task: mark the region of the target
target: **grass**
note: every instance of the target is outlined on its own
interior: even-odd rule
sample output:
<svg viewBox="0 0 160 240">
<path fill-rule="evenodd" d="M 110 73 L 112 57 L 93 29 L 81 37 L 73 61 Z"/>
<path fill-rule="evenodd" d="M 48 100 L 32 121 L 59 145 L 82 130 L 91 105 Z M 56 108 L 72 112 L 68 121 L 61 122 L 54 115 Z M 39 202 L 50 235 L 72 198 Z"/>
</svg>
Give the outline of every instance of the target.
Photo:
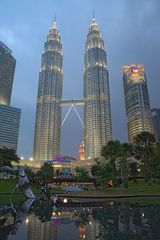
<svg viewBox="0 0 160 240">
<path fill-rule="evenodd" d="M 144 183 L 144 180 L 139 180 L 137 183 L 129 182 L 129 184 L 128 188 L 120 187 L 108 188 L 102 189 L 104 190 L 94 191 L 86 191 L 76 192 L 76 195 L 81 196 L 81 195 L 89 197 L 90 196 L 95 196 L 93 197 L 100 196 L 111 196 L 111 197 L 115 195 L 117 196 L 124 195 L 138 195 L 142 196 L 148 194 L 160 194 L 160 184 L 156 183 L 148 184 L 149 183 Z M 67 194 L 70 195 L 75 195 L 75 192 L 71 192 Z"/>
<path fill-rule="evenodd" d="M 108 188 L 104 191 L 107 193 L 113 194 L 116 195 L 125 195 L 132 194 L 136 195 L 151 194 L 160 194 L 160 184 L 156 183 L 148 184 L 150 183 L 144 183 L 144 180 L 140 180 L 136 183 L 132 182 L 129 182 L 129 184 L 128 188 L 119 188 L 121 187 L 113 188 Z"/>
<path fill-rule="evenodd" d="M 6 204 L 6 205 L 10 204 L 10 195 L 13 189 L 16 185 L 16 180 L 0 180 L 0 205 L 2 204 Z M 21 192 L 18 188 L 13 196 L 14 203 L 15 202 L 17 202 L 21 200 L 24 200 L 25 198 L 22 192 Z M 32 191 L 36 194 L 34 195 L 38 194 L 38 197 L 42 196 L 40 188 L 38 188 L 34 183 L 32 186 L 31 184 Z M 50 189 L 50 193 L 53 194 L 61 193 L 64 191 L 59 188 L 57 188 L 55 189 Z"/>
<path fill-rule="evenodd" d="M 111 198 L 114 195 L 137 195 L 142 196 L 146 194 L 160 194 L 160 184 L 156 183 L 148 184 L 149 183 L 144 183 L 144 180 L 139 180 L 137 183 L 129 182 L 129 187 L 127 188 L 118 187 L 116 188 L 107 188 L 103 190 L 95 191 L 88 191 L 74 192 L 70 192 L 65 195 L 76 196 L 88 196 L 86 197 L 92 196 L 96 197 L 101 196 L 110 196 L 111 194 Z M 0 204 L 6 202 L 4 203 L 9 203 L 9 198 L 13 188 L 14 188 L 16 184 L 16 180 L 0 180 Z M 32 185 L 31 187 L 36 196 L 37 193 L 38 195 L 39 197 L 40 191 L 40 190 L 36 185 Z M 24 198 L 23 194 L 16 194 L 15 193 L 14 198 L 16 198 L 16 201 L 21 200 L 25 199 Z M 60 189 L 52 189 L 50 190 L 51 194 L 59 193 L 63 193 L 64 192 Z M 20 190 L 16 190 L 16 193 L 21 193 Z M 6 195 L 5 195 L 1 193 L 10 193 Z"/>
<path fill-rule="evenodd" d="M 0 180 L 0 193 L 11 193 L 14 187 L 15 187 L 17 182 L 15 181 L 17 180 Z M 39 193 L 41 192 L 40 188 L 35 184 L 32 184 L 31 187 L 34 193 Z M 53 193 L 59 193 L 63 191 L 59 188 L 55 188 L 57 189 L 51 189 L 50 192 Z M 16 193 L 20 193 L 22 192 L 18 189 L 17 188 Z"/>
</svg>

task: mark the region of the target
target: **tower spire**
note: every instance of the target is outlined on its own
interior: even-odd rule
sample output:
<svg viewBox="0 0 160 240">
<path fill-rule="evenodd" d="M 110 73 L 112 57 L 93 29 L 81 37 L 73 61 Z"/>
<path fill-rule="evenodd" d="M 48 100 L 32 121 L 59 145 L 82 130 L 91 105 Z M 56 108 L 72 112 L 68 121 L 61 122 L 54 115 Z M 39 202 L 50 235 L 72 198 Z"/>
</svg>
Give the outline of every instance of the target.
<svg viewBox="0 0 160 240">
<path fill-rule="evenodd" d="M 55 12 L 54 19 L 55 24 L 56 22 L 56 14 Z"/>
<path fill-rule="evenodd" d="M 93 20 L 95 20 L 95 16 L 94 7 L 93 10 Z"/>
<path fill-rule="evenodd" d="M 58 29 L 56 23 L 56 14 L 55 12 L 53 24 L 51 29 Z"/>
</svg>

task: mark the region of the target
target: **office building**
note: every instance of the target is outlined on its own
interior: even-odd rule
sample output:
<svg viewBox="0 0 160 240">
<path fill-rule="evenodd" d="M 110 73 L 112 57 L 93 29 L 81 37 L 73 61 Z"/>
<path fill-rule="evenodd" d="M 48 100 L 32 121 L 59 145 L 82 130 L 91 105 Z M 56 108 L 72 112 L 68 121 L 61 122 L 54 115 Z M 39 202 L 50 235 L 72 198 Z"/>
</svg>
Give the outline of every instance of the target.
<svg viewBox="0 0 160 240">
<path fill-rule="evenodd" d="M 78 159 L 81 160 L 85 160 L 85 156 L 84 147 L 84 141 L 82 141 L 79 147 L 79 154 Z"/>
<path fill-rule="evenodd" d="M 104 42 L 101 33 L 97 24 L 95 18 L 93 18 L 89 30 L 85 47 L 84 64 L 84 126 L 84 137 L 85 155 L 85 159 L 93 159 L 100 156 L 102 147 L 108 143 L 112 138 L 111 113 L 110 101 L 109 80 L 109 76 L 107 68 L 106 52 L 104 48 Z"/>
<path fill-rule="evenodd" d="M 133 64 L 131 65 L 124 65 L 122 69 L 123 71 L 123 77 L 124 89 L 125 101 L 126 111 L 128 130 L 128 139 L 131 144 L 134 140 L 134 137 L 138 134 L 143 131 L 147 131 L 153 134 L 153 130 L 151 116 L 150 105 L 148 93 L 146 76 L 144 70 L 144 66 L 142 65 Z"/>
<path fill-rule="evenodd" d="M 10 106 L 0 105 L 0 148 L 7 147 L 5 148 L 11 149 L 15 149 L 15 151 L 17 150 L 18 138 L 19 131 L 20 119 L 21 110 Z"/>
<path fill-rule="evenodd" d="M 0 148 L 7 147 L 5 148 L 14 149 L 17 151 L 19 129 L 21 110 L 17 108 L 10 106 L 10 102 L 11 98 L 14 75 L 15 70 L 16 62 L 15 58 L 12 55 L 12 51 L 2 42 L 0 42 Z"/>
<path fill-rule="evenodd" d="M 10 103 L 13 82 L 15 69 L 16 64 L 16 60 L 15 59 L 12 55 L 12 51 L 1 41 L 0 42 L 0 104 L 7 105 L 11 104 Z"/>
<path fill-rule="evenodd" d="M 60 106 L 62 95 L 62 83 L 63 79 L 62 62 L 63 58 L 62 53 L 62 47 L 60 34 L 56 24 L 56 21 L 51 28 L 47 37 L 47 41 L 46 41 L 44 46 L 44 50 L 42 54 L 41 68 L 39 76 L 39 81 L 37 101 L 36 117 L 35 126 L 34 140 L 33 155 L 34 160 L 51 160 L 55 158 L 55 156 L 59 154 L 60 148 L 60 141 L 61 119 L 61 104 Z"/>
</svg>

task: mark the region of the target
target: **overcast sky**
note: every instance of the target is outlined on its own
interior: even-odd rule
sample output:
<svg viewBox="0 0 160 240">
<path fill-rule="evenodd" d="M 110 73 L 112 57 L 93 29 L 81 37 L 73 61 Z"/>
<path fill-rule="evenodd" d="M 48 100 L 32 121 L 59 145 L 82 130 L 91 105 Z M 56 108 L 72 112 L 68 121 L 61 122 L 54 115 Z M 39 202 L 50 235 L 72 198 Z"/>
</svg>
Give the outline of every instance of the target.
<svg viewBox="0 0 160 240">
<path fill-rule="evenodd" d="M 145 70 L 147 77 L 151 107 L 155 107 L 160 108 L 160 4 L 160 0 L 57 0 L 0 0 L 0 38 L 13 52 L 13 56 L 17 59 L 16 71 L 14 81 L 11 105 L 22 109 L 18 149 L 18 155 L 26 157 L 30 157 L 32 154 L 35 117 L 39 69 L 40 71 L 41 56 L 48 32 L 54 20 L 55 12 L 57 17 L 57 24 L 60 31 L 63 47 L 63 69 L 64 73 L 63 92 L 63 99 L 79 99 L 83 98 L 83 67 L 84 47 L 90 22 L 91 24 L 93 8 L 95 13 L 95 17 L 104 38 L 108 64 L 111 99 L 111 105 L 113 132 L 113 139 L 117 139 L 121 141 L 127 141 L 127 131 L 124 100 L 122 74 L 121 69 L 123 64 L 144 64 Z M 83 129 L 75 113 L 73 110 L 62 128 L 61 147 L 61 155 L 77 156 L 79 145 L 83 138 Z M 81 108 L 77 109 L 83 117 Z M 63 116 L 67 110 L 63 109 Z"/>
</svg>

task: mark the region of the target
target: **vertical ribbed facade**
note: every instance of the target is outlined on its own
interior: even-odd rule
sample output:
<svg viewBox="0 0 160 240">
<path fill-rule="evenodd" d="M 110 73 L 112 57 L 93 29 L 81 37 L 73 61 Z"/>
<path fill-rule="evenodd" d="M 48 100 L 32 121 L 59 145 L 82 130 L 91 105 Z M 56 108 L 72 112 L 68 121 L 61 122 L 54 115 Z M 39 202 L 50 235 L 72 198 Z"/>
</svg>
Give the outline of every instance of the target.
<svg viewBox="0 0 160 240">
<path fill-rule="evenodd" d="M 147 131 L 153 134 L 153 130 L 151 116 L 150 105 L 148 93 L 147 83 L 143 65 L 139 65 L 133 64 L 131 65 L 127 65 L 123 66 L 122 71 L 123 69 L 123 78 L 124 88 L 125 102 L 127 119 L 128 131 L 128 140 L 131 144 L 132 143 L 136 135 L 143 131 Z"/>
<path fill-rule="evenodd" d="M 34 141 L 33 156 L 34 160 L 50 160 L 54 158 L 59 153 L 60 149 L 60 140 L 61 118 L 61 108 L 60 104 L 62 96 L 62 86 L 63 82 L 62 61 L 63 61 L 61 39 L 60 34 L 55 21 L 48 34 L 46 44 L 45 42 L 44 50 L 42 55 L 41 68 L 39 76 L 39 81 L 37 101 L 36 117 L 35 128 Z"/>
<path fill-rule="evenodd" d="M 12 56 L 12 52 L 4 43 L 0 41 L 0 104 L 6 105 L 10 105 L 10 101 L 11 97 L 13 82 L 15 69 L 16 63 L 16 59 Z"/>
<path fill-rule="evenodd" d="M 16 59 L 12 56 L 12 52 L 4 43 L 0 41 L 0 148 L 1 148 L 5 147 L 9 149 L 13 149 L 17 151 L 18 138 L 19 132 L 20 119 L 21 111 L 20 109 L 13 107 L 10 106 L 10 102 L 11 98 L 14 76 L 16 63 Z"/>
<path fill-rule="evenodd" d="M 110 102 L 109 81 L 109 76 L 107 68 L 106 52 L 105 52 L 103 40 L 97 24 L 94 17 L 90 26 L 85 47 L 84 66 L 84 99 L 85 103 L 84 110 L 84 135 L 85 157 L 87 159 L 92 159 L 100 156 L 102 146 L 106 145 L 108 141 L 112 139 L 111 112 Z"/>
<path fill-rule="evenodd" d="M 18 139 L 20 120 L 21 110 L 10 106 L 0 105 L 0 148 L 1 148 L 5 147 L 9 149 L 14 149 L 16 152 L 17 150 Z"/>
</svg>

